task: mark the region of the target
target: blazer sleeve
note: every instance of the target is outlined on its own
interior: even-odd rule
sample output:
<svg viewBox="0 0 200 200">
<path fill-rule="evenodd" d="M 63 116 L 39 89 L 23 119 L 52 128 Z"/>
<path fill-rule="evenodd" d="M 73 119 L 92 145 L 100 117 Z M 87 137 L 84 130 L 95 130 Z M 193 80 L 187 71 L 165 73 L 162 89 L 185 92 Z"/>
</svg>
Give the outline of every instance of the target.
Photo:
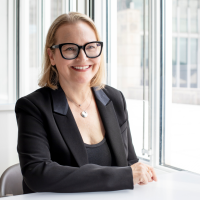
<svg viewBox="0 0 200 200">
<path fill-rule="evenodd" d="M 23 179 L 29 188 L 35 192 L 49 192 L 68 193 L 106 191 L 111 191 L 127 189 L 134 189 L 132 170 L 131 166 L 120 167 L 114 166 L 102 166 L 94 164 L 87 164 L 80 167 L 66 166 L 61 165 L 58 163 L 51 160 L 50 147 L 48 140 L 48 133 L 44 127 L 45 122 L 40 109 L 27 98 L 23 97 L 18 100 L 15 107 L 15 110 L 18 127 L 18 142 L 17 147 Z M 130 159 L 134 158 L 133 148 L 130 146 Z"/>
<path fill-rule="evenodd" d="M 122 92 L 121 93 L 123 99 L 124 105 L 124 110 L 127 123 L 127 129 L 128 145 L 128 165 L 130 166 L 138 162 L 140 160 L 137 157 L 137 156 L 135 152 L 134 146 L 133 146 L 131 133 L 129 123 L 128 113 L 127 108 L 126 101 Z"/>
</svg>

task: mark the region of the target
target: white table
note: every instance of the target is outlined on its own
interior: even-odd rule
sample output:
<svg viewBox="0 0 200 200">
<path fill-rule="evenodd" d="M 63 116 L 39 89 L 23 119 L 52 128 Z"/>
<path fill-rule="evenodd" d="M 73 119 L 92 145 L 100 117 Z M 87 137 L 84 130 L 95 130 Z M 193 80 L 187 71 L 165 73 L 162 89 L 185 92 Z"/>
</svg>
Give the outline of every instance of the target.
<svg viewBox="0 0 200 200">
<path fill-rule="evenodd" d="M 143 186 L 135 185 L 134 190 L 123 190 L 107 192 L 99 192 L 77 193 L 36 193 L 16 196 L 4 197 L 13 200 L 36 200 L 34 199 L 41 200 L 81 200 L 85 199 L 86 200 L 124 200 L 122 199 L 129 200 L 200 200 L 200 175 L 193 174 L 185 171 L 180 172 L 163 174 L 157 175 L 158 179 L 158 182 L 152 182 L 147 184 Z"/>
</svg>

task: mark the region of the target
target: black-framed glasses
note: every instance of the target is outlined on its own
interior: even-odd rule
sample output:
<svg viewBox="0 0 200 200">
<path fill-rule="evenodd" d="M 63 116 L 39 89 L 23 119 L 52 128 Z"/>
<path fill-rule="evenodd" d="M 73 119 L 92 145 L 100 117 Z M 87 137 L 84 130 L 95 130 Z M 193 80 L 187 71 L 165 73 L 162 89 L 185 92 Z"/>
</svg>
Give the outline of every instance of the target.
<svg viewBox="0 0 200 200">
<path fill-rule="evenodd" d="M 51 49 L 54 49 L 59 48 L 61 54 L 64 59 L 71 60 L 77 58 L 79 54 L 81 48 L 82 49 L 83 49 L 85 53 L 88 58 L 94 58 L 99 57 L 102 51 L 103 46 L 103 42 L 99 41 L 93 41 L 85 44 L 86 45 L 80 46 L 74 43 L 65 43 L 57 45 L 55 45 L 51 46 Z"/>
</svg>

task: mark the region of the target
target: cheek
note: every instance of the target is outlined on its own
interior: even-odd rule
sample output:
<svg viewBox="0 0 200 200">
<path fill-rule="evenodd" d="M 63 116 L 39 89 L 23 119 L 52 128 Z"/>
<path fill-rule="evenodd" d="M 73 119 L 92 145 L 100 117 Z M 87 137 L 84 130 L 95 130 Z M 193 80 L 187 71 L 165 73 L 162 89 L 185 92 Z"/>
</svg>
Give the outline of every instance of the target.
<svg viewBox="0 0 200 200">
<path fill-rule="evenodd" d="M 99 57 L 95 59 L 94 62 L 95 67 L 99 68 L 101 61 L 101 57 L 100 59 Z"/>
<path fill-rule="evenodd" d="M 66 63 L 68 63 L 65 61 L 68 61 L 64 59 L 61 55 L 59 50 L 57 48 L 57 50 L 54 55 L 55 62 L 57 66 L 61 66 Z"/>
<path fill-rule="evenodd" d="M 57 63 L 56 67 L 57 67 L 58 74 L 61 76 L 66 77 L 70 76 L 70 71 L 69 66 L 71 66 L 67 64 L 69 63 L 65 62 L 59 61 L 61 62 Z"/>
<path fill-rule="evenodd" d="M 73 65 L 72 64 L 72 61 L 70 60 L 63 59 L 62 57 L 58 55 L 55 60 L 56 62 L 56 66 L 58 70 L 58 71 L 63 72 L 61 71 L 66 72 L 68 69 L 69 71 L 69 66 Z"/>
</svg>

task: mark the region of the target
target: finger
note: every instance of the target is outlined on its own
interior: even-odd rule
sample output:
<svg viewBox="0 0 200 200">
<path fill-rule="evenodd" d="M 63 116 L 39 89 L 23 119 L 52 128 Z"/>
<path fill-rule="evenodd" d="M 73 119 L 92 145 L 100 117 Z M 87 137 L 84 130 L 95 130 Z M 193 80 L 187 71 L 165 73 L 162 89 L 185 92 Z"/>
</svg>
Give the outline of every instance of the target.
<svg viewBox="0 0 200 200">
<path fill-rule="evenodd" d="M 153 167 L 150 166 L 145 164 L 145 169 L 149 172 L 151 172 L 151 168 Z"/>
<path fill-rule="evenodd" d="M 145 169 L 146 169 L 150 176 L 151 178 L 153 175 L 151 171 L 151 167 L 147 165 L 145 165 Z"/>
<path fill-rule="evenodd" d="M 148 178 L 145 173 L 144 173 L 142 177 L 139 182 L 140 183 L 142 183 L 146 185 L 148 182 Z"/>
<path fill-rule="evenodd" d="M 146 166 L 147 168 L 148 166 L 149 172 L 150 170 L 152 174 L 152 178 L 154 181 L 158 181 L 156 174 L 153 167 L 150 166 L 145 164 Z"/>
<path fill-rule="evenodd" d="M 154 181 L 158 181 L 156 174 L 154 169 L 152 167 L 151 171 L 153 175 L 152 178 Z"/>
<path fill-rule="evenodd" d="M 147 172 L 146 171 L 146 175 L 148 182 L 152 182 L 152 179 L 149 173 Z"/>
<path fill-rule="evenodd" d="M 153 175 L 151 171 L 149 170 L 148 172 L 151 178 L 152 178 Z"/>
</svg>

